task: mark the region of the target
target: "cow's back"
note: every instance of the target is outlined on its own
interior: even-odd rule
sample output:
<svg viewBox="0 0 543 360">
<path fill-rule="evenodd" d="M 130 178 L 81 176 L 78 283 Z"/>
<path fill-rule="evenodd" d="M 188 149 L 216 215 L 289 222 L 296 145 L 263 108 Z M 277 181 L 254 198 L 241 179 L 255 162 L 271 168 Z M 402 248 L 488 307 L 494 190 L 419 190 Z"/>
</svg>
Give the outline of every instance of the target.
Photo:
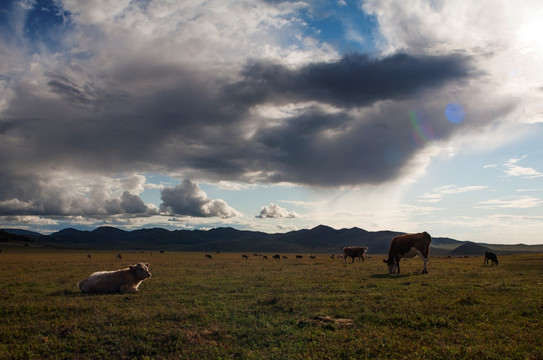
<svg viewBox="0 0 543 360">
<path fill-rule="evenodd" d="M 90 277 L 80 282 L 78 285 L 81 291 L 89 293 L 95 292 L 102 293 L 111 293 L 120 292 L 122 286 L 130 281 L 134 282 L 134 280 L 130 278 L 130 274 L 125 271 L 114 271 L 112 272 L 100 272 L 92 274 Z"/>
</svg>

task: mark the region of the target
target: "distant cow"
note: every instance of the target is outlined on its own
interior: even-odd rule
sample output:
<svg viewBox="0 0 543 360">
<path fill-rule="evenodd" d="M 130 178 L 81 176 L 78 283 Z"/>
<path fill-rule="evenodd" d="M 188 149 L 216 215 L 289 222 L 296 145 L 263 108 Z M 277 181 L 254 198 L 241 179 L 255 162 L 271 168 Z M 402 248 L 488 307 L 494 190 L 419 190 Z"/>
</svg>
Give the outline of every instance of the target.
<svg viewBox="0 0 543 360">
<path fill-rule="evenodd" d="M 275 259 L 279 260 L 280 259 L 280 255 L 278 254 L 276 254 L 272 257 Z"/>
<path fill-rule="evenodd" d="M 246 255 L 242 255 L 242 259 L 248 259 L 248 256 Z"/>
<path fill-rule="evenodd" d="M 348 247 L 343 248 L 344 260 L 346 264 L 346 262 L 348 257 L 352 257 L 352 263 L 354 263 L 354 260 L 357 256 L 360 263 L 361 260 L 364 261 L 364 255 L 369 247 L 363 246 L 350 246 Z"/>
<path fill-rule="evenodd" d="M 212 260 L 212 255 L 208 254 L 205 254 L 205 258 L 207 258 L 211 260 Z"/>
<path fill-rule="evenodd" d="M 122 255 L 120 254 L 121 253 L 117 254 L 116 258 L 118 259 L 122 259 Z"/>
<path fill-rule="evenodd" d="M 91 254 L 89 253 L 85 256 L 90 259 L 91 259 Z"/>
<path fill-rule="evenodd" d="M 133 293 L 138 291 L 138 287 L 141 282 L 151 276 L 151 274 L 148 270 L 149 264 L 140 263 L 132 265 L 125 269 L 114 271 L 102 271 L 93 273 L 91 276 L 77 284 L 81 291 L 87 293 Z"/>
<path fill-rule="evenodd" d="M 268 260 L 268 257 L 265 255 L 263 255 L 262 258 Z"/>
<path fill-rule="evenodd" d="M 296 259 L 301 259 L 304 257 L 300 255 L 296 255 Z"/>
<path fill-rule="evenodd" d="M 426 232 L 421 233 L 398 235 L 392 239 L 389 250 L 388 258 L 382 260 L 388 265 L 389 273 L 400 273 L 399 263 L 401 258 L 410 258 L 418 256 L 424 261 L 424 266 L 422 274 L 428 274 L 427 265 L 431 240 L 431 236 Z"/>
<path fill-rule="evenodd" d="M 497 256 L 496 254 L 492 252 L 486 251 L 485 254 L 485 258 L 484 262 L 485 266 L 490 260 L 492 262 L 492 266 L 494 266 L 494 263 L 497 267 L 498 265 L 498 261 Z"/>
</svg>

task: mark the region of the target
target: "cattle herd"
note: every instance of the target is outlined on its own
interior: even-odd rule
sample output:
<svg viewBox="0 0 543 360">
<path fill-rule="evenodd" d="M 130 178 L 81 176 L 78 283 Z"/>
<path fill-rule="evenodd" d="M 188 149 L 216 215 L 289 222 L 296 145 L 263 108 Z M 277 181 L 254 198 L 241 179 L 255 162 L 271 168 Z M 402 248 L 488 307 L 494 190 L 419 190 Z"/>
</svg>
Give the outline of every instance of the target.
<svg viewBox="0 0 543 360">
<path fill-rule="evenodd" d="M 138 263 L 122 270 L 112 271 L 103 271 L 95 272 L 86 279 L 76 284 L 83 293 L 133 293 L 138 291 L 138 286 L 145 280 L 152 276 L 149 270 L 150 263 Z M 387 258 L 382 261 L 388 265 L 389 274 L 396 273 L 400 274 L 400 268 L 399 263 L 402 258 L 420 257 L 424 263 L 422 274 L 428 274 L 427 266 L 431 240 L 431 236 L 426 232 L 421 233 L 405 234 L 396 236 L 391 241 Z M 349 246 L 343 248 L 343 255 L 338 255 L 332 254 L 330 258 L 343 258 L 346 264 L 348 258 L 352 258 L 352 264 L 357 257 L 359 262 L 364 261 L 364 256 L 369 248 L 365 246 Z M 493 265 L 498 265 L 497 254 L 486 251 L 483 265 L 488 264 L 489 260 Z M 259 256 L 263 259 L 267 260 L 268 256 L 255 253 L 253 256 Z M 280 260 L 281 256 L 278 253 L 271 257 L 276 260 Z M 206 259 L 213 260 L 212 254 L 205 254 Z M 243 254 L 241 259 L 248 260 L 249 255 Z M 296 260 L 303 259 L 303 255 L 295 255 Z M 116 259 L 122 259 L 122 254 L 117 254 Z M 316 259 L 316 255 L 310 255 L 309 259 Z M 86 255 L 90 260 L 92 258 L 90 253 Z M 287 259 L 287 256 L 282 256 L 283 259 Z"/>
</svg>

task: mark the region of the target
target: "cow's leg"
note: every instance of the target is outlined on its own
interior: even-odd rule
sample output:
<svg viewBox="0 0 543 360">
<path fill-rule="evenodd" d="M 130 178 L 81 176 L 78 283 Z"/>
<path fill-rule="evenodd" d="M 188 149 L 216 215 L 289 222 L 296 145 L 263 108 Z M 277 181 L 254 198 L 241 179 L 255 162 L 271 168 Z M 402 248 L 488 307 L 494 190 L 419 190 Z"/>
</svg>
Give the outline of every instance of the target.
<svg viewBox="0 0 543 360">
<path fill-rule="evenodd" d="M 424 267 L 422 271 L 422 274 L 428 274 L 427 266 L 428 258 L 426 258 L 422 257 L 422 258 L 424 262 Z"/>
<path fill-rule="evenodd" d="M 134 293 L 138 292 L 138 289 L 133 285 L 122 285 L 120 288 L 120 293 Z"/>
</svg>

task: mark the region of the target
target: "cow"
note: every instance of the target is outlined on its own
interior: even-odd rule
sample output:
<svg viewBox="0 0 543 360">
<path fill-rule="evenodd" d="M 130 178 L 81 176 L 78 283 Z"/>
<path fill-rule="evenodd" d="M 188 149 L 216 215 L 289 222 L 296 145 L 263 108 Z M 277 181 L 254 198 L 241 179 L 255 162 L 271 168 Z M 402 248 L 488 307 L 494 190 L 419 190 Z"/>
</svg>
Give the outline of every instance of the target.
<svg viewBox="0 0 543 360">
<path fill-rule="evenodd" d="M 408 234 L 399 235 L 393 238 L 391 242 L 388 254 L 388 258 L 383 260 L 388 266 L 389 274 L 397 272 L 399 275 L 400 269 L 399 263 L 401 258 L 410 258 L 418 256 L 424 261 L 424 267 L 421 274 L 428 274 L 427 265 L 430 250 L 431 236 L 426 232 L 422 233 Z"/>
<path fill-rule="evenodd" d="M 279 254 L 275 254 L 273 257 L 273 259 L 275 259 L 279 260 L 280 259 L 280 255 Z"/>
<path fill-rule="evenodd" d="M 248 256 L 246 255 L 242 255 L 242 259 L 248 259 Z"/>
<path fill-rule="evenodd" d="M 498 265 L 498 261 L 497 256 L 496 254 L 492 252 L 486 251 L 485 254 L 484 265 L 488 264 L 488 260 L 492 262 L 492 266 L 494 266 L 494 263 L 497 267 Z"/>
<path fill-rule="evenodd" d="M 122 256 L 120 253 L 116 255 L 117 260 L 118 259 L 121 259 L 122 261 Z"/>
<path fill-rule="evenodd" d="M 364 255 L 368 249 L 368 247 L 364 246 L 348 246 L 350 247 L 345 247 L 343 248 L 344 260 L 346 264 L 346 262 L 348 257 L 352 257 L 352 263 L 354 263 L 355 256 L 356 257 L 358 257 L 360 263 L 361 260 L 364 261 Z"/>
<path fill-rule="evenodd" d="M 145 280 L 151 276 L 148 263 L 138 263 L 122 270 L 112 271 L 102 271 L 93 273 L 86 279 L 78 283 L 77 285 L 82 292 L 87 293 L 134 293 L 138 291 L 138 287 L 143 280 Z"/>
<path fill-rule="evenodd" d="M 295 259 L 296 258 L 297 259 L 301 259 L 304 257 L 300 255 L 296 255 Z"/>
<path fill-rule="evenodd" d="M 212 255 L 208 254 L 205 254 L 205 258 L 207 258 L 211 260 L 212 260 Z"/>
<path fill-rule="evenodd" d="M 89 253 L 85 256 L 90 259 L 91 259 L 91 254 Z"/>
</svg>

